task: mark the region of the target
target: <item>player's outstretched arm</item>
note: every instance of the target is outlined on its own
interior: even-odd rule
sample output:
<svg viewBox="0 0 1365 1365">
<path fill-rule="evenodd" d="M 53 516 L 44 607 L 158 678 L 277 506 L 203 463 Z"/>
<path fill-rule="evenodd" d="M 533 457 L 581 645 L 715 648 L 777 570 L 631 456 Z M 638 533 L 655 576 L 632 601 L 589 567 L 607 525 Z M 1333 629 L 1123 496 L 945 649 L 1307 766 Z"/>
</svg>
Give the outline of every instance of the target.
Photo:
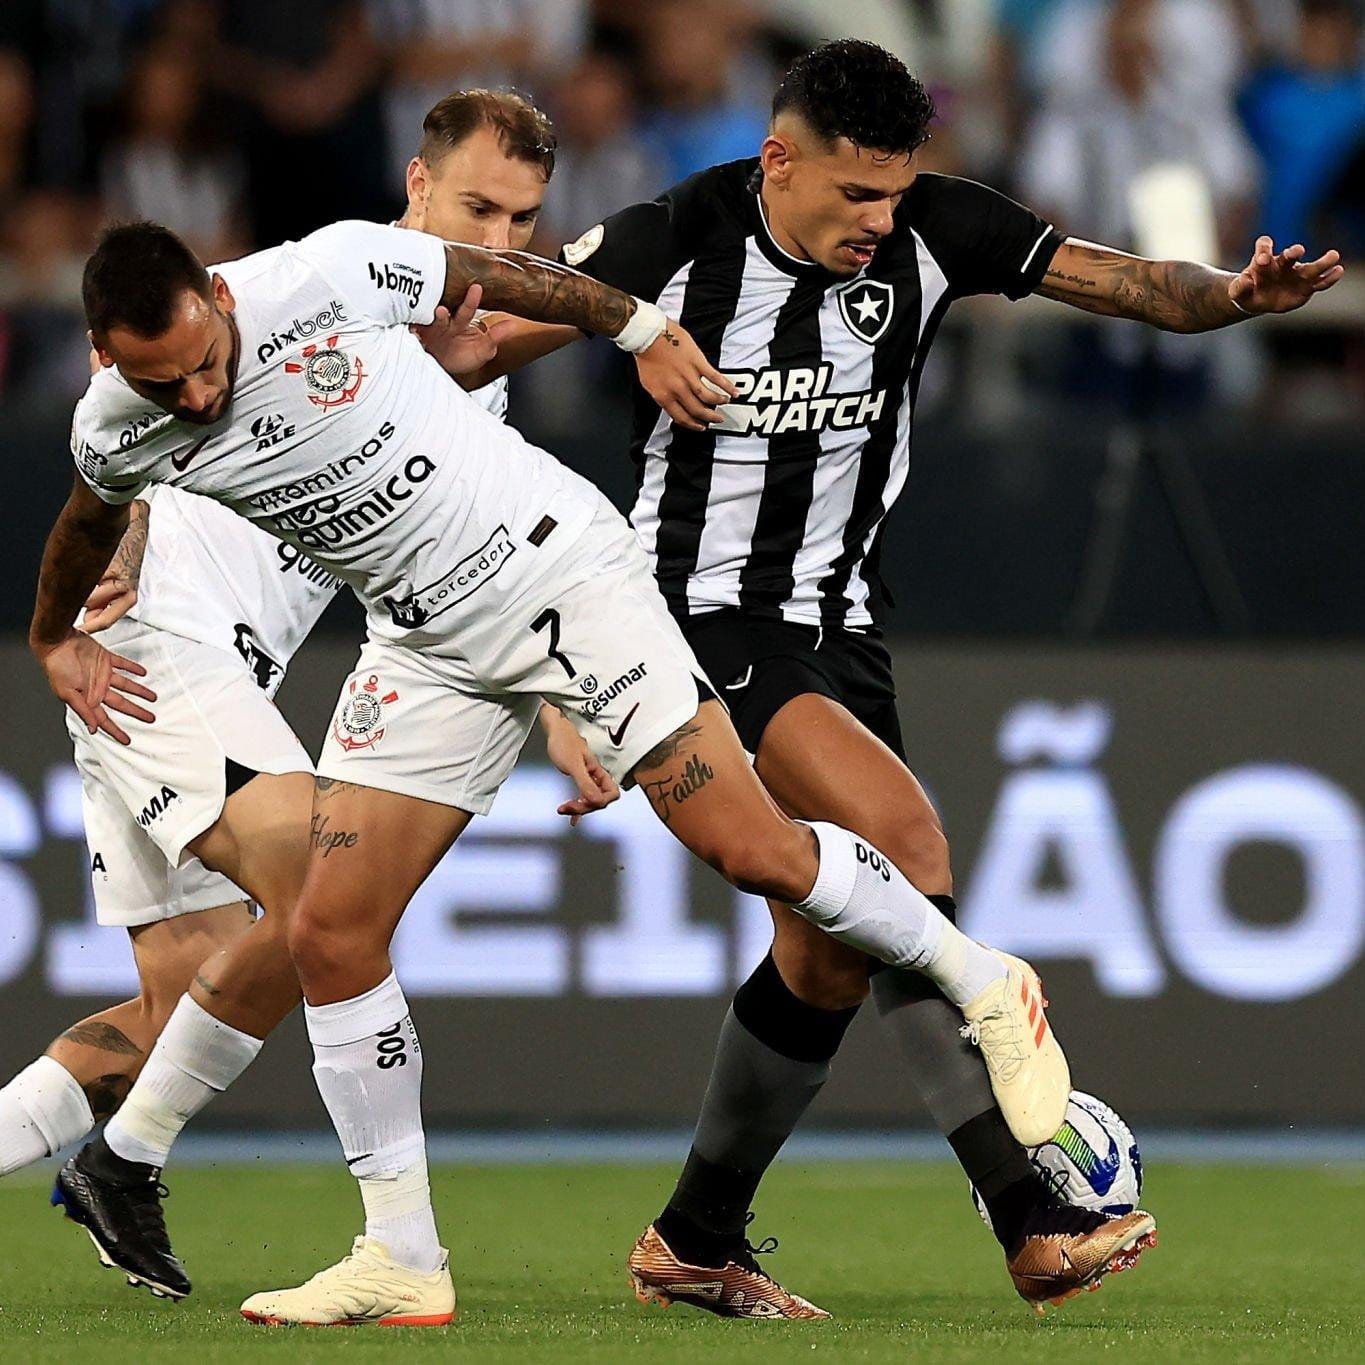
<svg viewBox="0 0 1365 1365">
<path fill-rule="evenodd" d="M 1170 332 L 1193 333 L 1217 329 L 1261 314 L 1290 312 L 1304 305 L 1312 296 L 1334 286 L 1344 275 L 1339 253 L 1331 250 L 1315 261 L 1305 261 L 1306 249 L 1298 243 L 1276 254 L 1272 239 L 1258 238 L 1251 262 L 1237 275 L 1195 262 L 1151 260 L 1085 241 L 1068 240 L 1058 249 L 1037 293 L 1089 312 L 1138 320 Z"/>
<path fill-rule="evenodd" d="M 485 309 L 499 309 L 535 322 L 558 324 L 605 336 L 636 356 L 641 382 L 654 400 L 678 423 L 696 431 L 723 419 L 715 409 L 735 393 L 733 384 L 709 363 L 688 333 L 653 305 L 562 265 L 527 253 L 446 243 L 447 277 L 441 304 L 457 310 L 472 285 L 481 286 L 481 303 Z"/>
<path fill-rule="evenodd" d="M 78 478 L 50 533 L 45 547 L 30 632 L 30 645 L 57 696 L 79 717 L 91 733 L 102 729 L 121 744 L 130 740 L 109 713 L 114 710 L 150 723 L 155 717 L 130 698 L 155 701 L 155 694 L 133 676 L 146 674 L 143 666 L 112 653 L 71 625 L 88 595 L 96 585 L 119 544 L 130 519 L 128 507 L 107 505 Z"/>
</svg>

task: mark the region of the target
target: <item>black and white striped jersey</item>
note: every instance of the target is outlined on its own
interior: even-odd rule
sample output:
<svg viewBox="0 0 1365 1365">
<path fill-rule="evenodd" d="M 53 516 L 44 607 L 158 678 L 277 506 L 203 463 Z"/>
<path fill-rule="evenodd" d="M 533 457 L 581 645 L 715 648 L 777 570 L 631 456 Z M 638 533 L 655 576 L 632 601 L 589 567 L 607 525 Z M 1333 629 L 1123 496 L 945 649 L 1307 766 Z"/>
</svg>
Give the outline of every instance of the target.
<svg viewBox="0 0 1365 1365">
<path fill-rule="evenodd" d="M 867 268 L 851 280 L 790 256 L 771 238 L 758 197 L 756 159 L 720 165 L 693 176 L 651 202 L 623 209 L 564 249 L 566 263 L 657 304 L 686 327 L 713 364 L 733 378 L 741 391 L 722 426 L 700 434 L 676 426 L 639 390 L 632 453 L 637 465 L 638 496 L 631 516 L 671 608 L 682 617 L 733 607 L 761 616 L 830 627 L 875 624 L 881 600 L 877 564 L 885 517 L 906 483 L 910 465 L 912 416 L 919 379 L 935 332 L 952 299 L 982 292 L 1021 298 L 1038 285 L 1063 237 L 1032 212 L 979 183 L 921 173 L 896 209 L 895 224 Z"/>
</svg>

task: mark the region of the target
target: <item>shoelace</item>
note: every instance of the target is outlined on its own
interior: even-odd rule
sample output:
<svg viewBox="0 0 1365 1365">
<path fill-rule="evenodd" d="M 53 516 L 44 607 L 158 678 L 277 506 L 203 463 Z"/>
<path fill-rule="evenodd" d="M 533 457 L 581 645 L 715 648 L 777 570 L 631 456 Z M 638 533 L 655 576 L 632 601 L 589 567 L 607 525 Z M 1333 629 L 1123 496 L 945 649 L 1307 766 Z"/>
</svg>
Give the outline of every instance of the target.
<svg viewBox="0 0 1365 1365">
<path fill-rule="evenodd" d="M 144 1184 L 135 1186 L 130 1189 L 134 1218 L 139 1234 L 157 1251 L 169 1255 L 171 1251 L 161 1201 L 169 1197 L 170 1189 L 162 1182 L 155 1178 Z"/>
<path fill-rule="evenodd" d="M 746 1237 L 743 1242 L 743 1251 L 738 1254 L 734 1260 L 746 1270 L 770 1280 L 774 1278 L 759 1266 L 755 1258 L 760 1255 L 770 1254 L 776 1251 L 780 1244 L 776 1237 L 770 1235 L 756 1245 L 749 1242 Z M 744 1221 L 746 1229 L 754 1221 L 755 1215 L 751 1210 Z"/>
<path fill-rule="evenodd" d="M 982 1026 L 994 1023 L 1005 1023 L 1009 1028 L 1009 1038 L 995 1038 L 992 1050 L 1002 1080 L 1010 1081 L 1028 1058 L 1023 1044 L 1021 1031 L 1008 1011 L 1002 1008 L 983 1015 L 980 1019 L 965 1023 L 959 1027 L 959 1036 L 974 1046 L 981 1046 Z"/>
<path fill-rule="evenodd" d="M 364 1245 L 362 1238 L 357 1237 L 353 1242 L 351 1251 L 339 1261 L 331 1266 L 325 1267 L 310 1278 L 309 1283 L 330 1279 L 341 1274 L 363 1271 L 370 1258 L 365 1255 L 367 1249 Z"/>
</svg>

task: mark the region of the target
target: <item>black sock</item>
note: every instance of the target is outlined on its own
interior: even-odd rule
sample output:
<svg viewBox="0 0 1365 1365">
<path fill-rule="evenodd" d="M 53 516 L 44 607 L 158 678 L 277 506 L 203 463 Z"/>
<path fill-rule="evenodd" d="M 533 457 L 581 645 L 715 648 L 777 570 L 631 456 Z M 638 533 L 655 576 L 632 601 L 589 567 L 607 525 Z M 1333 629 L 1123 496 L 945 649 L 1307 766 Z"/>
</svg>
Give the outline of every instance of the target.
<svg viewBox="0 0 1365 1365">
<path fill-rule="evenodd" d="M 723 1025 L 713 1069 L 691 1149 L 675 1191 L 655 1226 L 679 1259 L 695 1265 L 723 1265 L 740 1246 L 754 1194 L 766 1170 L 828 1076 L 829 1064 L 858 1008 L 825 1010 L 805 1004 L 790 991 L 769 954 L 739 990 Z"/>
<path fill-rule="evenodd" d="M 706 1160 L 691 1148 L 673 1195 L 656 1222 L 658 1232 L 680 1260 L 692 1265 L 723 1266 L 743 1239 L 749 1208 L 764 1172 L 733 1169 Z"/>
<path fill-rule="evenodd" d="M 1025 1150 L 1013 1136 L 997 1107 L 978 1115 L 947 1135 L 962 1167 L 986 1206 L 997 1239 L 1008 1252 L 1018 1242 L 1025 1220 L 1032 1209 L 1049 1198 L 1047 1187 L 1031 1163 Z"/>
<path fill-rule="evenodd" d="M 958 1037 L 961 1015 L 926 978 L 917 974 L 879 968 L 873 978 L 873 993 L 884 1021 L 900 1037 L 914 1080 L 937 1126 L 944 1134 L 988 1210 L 996 1236 L 1007 1251 L 1018 1241 L 1024 1221 L 1032 1208 L 1048 1199 L 1048 1190 L 1010 1130 L 995 1101 L 980 1053 Z M 932 895 L 927 897 L 945 917 L 956 924 L 956 902 L 951 895 Z"/>
</svg>

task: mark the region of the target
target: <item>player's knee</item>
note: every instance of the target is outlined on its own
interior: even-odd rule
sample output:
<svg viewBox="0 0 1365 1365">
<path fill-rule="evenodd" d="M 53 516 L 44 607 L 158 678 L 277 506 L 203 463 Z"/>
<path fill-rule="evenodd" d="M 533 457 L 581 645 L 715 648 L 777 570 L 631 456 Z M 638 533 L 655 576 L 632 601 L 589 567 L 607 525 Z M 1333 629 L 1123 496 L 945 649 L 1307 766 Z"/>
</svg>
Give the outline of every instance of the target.
<svg viewBox="0 0 1365 1365">
<path fill-rule="evenodd" d="M 784 821 L 771 835 L 739 830 L 719 840 L 706 859 L 724 878 L 741 891 L 790 904 L 808 894 L 818 862 L 813 839 L 807 827 Z"/>
<path fill-rule="evenodd" d="M 314 902 L 303 901 L 296 907 L 283 931 L 288 953 L 301 980 L 306 983 L 330 981 L 343 974 L 358 954 L 355 936 L 326 912 L 326 907 Z"/>
<path fill-rule="evenodd" d="M 777 920 L 773 954 L 784 981 L 800 1000 L 817 1008 L 829 1010 L 848 1009 L 861 1004 L 870 991 L 869 970 L 871 959 L 793 916 Z"/>
<path fill-rule="evenodd" d="M 878 843 L 879 848 L 892 860 L 911 884 L 926 894 L 950 894 L 952 889 L 952 880 L 949 845 L 937 816 L 930 808 L 903 818 Z"/>
<path fill-rule="evenodd" d="M 816 958 L 798 959 L 788 971 L 788 963 L 783 960 L 783 974 L 791 991 L 805 1003 L 823 1010 L 842 1010 L 859 1006 L 868 996 L 870 988 L 866 964 L 853 965 L 834 963 Z"/>
</svg>

